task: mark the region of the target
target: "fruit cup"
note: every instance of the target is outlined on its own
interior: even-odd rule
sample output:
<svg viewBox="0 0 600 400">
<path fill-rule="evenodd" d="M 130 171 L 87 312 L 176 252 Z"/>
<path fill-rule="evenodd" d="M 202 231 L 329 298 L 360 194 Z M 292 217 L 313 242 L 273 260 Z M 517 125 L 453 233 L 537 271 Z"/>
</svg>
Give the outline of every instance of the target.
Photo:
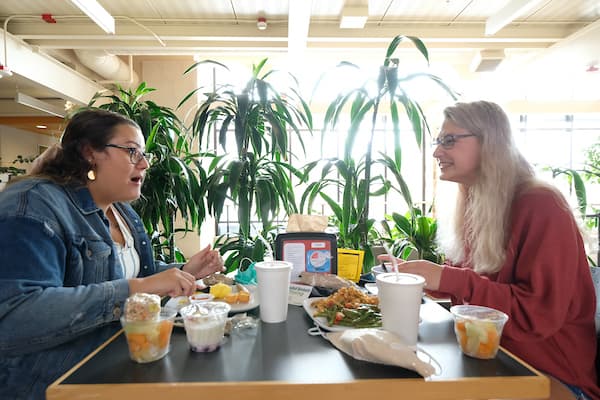
<svg viewBox="0 0 600 400">
<path fill-rule="evenodd" d="M 147 363 L 163 358 L 169 351 L 169 347 L 173 324 L 176 313 L 174 310 L 162 309 L 158 319 L 149 321 L 128 320 L 124 317 L 120 318 L 124 330 L 128 345 L 130 358 L 134 361 L 140 363 Z"/>
<path fill-rule="evenodd" d="M 457 339 L 463 353 L 474 358 L 485 359 L 491 359 L 495 357 L 499 347 L 502 331 L 508 317 L 505 313 L 488 307 L 469 305 L 459 305 L 449 308 L 454 318 L 454 328 Z"/>
</svg>

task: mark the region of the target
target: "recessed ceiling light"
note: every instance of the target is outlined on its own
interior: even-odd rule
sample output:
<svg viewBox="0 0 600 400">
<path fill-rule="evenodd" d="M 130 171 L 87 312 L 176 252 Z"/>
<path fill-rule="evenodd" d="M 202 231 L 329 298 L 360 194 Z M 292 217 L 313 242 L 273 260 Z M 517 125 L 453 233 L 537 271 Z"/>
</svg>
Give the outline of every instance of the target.
<svg viewBox="0 0 600 400">
<path fill-rule="evenodd" d="M 360 29 L 364 28 L 368 18 L 368 4 L 363 6 L 344 6 L 342 12 L 340 23 L 340 29 Z"/>
<path fill-rule="evenodd" d="M 47 126 L 45 125 L 36 125 L 36 128 L 41 129 L 47 129 Z"/>
</svg>

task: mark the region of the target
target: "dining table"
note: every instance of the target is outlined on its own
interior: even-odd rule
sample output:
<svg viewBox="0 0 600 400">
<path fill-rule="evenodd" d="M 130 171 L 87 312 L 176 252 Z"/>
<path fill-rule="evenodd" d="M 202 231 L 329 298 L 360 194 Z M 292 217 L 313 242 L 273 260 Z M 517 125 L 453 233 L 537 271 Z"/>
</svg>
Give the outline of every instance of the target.
<svg viewBox="0 0 600 400">
<path fill-rule="evenodd" d="M 452 315 L 435 301 L 425 300 L 421 306 L 418 339 L 418 353 L 429 354 L 438 365 L 435 374 L 426 379 L 409 369 L 357 360 L 338 350 L 323 336 L 309 334 L 309 330 L 315 326 L 314 321 L 302 306 L 289 305 L 287 319 L 281 323 L 264 323 L 259 320 L 260 307 L 247 312 L 257 323 L 244 328 L 235 329 L 226 337 L 219 350 L 207 353 L 198 353 L 190 350 L 183 327 L 174 327 L 169 352 L 163 359 L 141 365 L 130 360 L 126 339 L 121 330 L 47 388 L 47 400 L 88 399 L 172 399 L 259 400 L 270 399 L 293 400 L 319 399 L 334 400 L 397 399 L 547 399 L 550 394 L 550 382 L 548 378 L 502 347 L 494 359 L 484 360 L 468 357 L 462 353 L 455 336 Z"/>
</svg>

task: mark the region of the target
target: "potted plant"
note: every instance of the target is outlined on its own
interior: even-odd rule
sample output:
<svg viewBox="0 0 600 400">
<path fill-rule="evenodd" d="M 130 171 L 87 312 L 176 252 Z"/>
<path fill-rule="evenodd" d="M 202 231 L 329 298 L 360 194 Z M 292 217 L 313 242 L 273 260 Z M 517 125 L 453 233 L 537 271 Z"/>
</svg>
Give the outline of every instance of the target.
<svg viewBox="0 0 600 400">
<path fill-rule="evenodd" d="M 214 129 L 218 134 L 218 142 L 226 153 L 227 142 L 234 140 L 236 151 L 233 155 L 220 155 L 213 175 L 209 182 L 207 202 L 210 209 L 218 219 L 226 199 L 231 199 L 237 207 L 240 230 L 238 235 L 227 235 L 216 242 L 222 253 L 228 252 L 225 262 L 229 270 L 236 269 L 245 257 L 255 260 L 261 255 L 254 254 L 257 242 L 253 234 L 251 222 L 254 215 L 260 221 L 262 236 L 268 236 L 267 232 L 272 229 L 272 222 L 280 212 L 292 213 L 297 211 L 292 181 L 292 176 L 301 176 L 301 172 L 288 162 L 290 133 L 295 133 L 299 143 L 303 147 L 301 128 L 312 129 L 312 116 L 307 104 L 299 94 L 296 79 L 290 74 L 289 86 L 279 91 L 269 80 L 279 71 L 271 70 L 265 71 L 267 58 L 252 66 L 251 77 L 239 93 L 230 83 L 218 86 L 214 90 L 203 93 L 205 97 L 194 115 L 192 130 L 202 143 Z M 184 73 L 189 73 L 202 64 L 209 63 L 228 70 L 227 66 L 210 60 L 204 60 L 191 65 Z M 199 87 L 191 92 L 181 101 L 180 106 L 203 88 Z"/>
<path fill-rule="evenodd" d="M 400 59 L 392 57 L 402 41 L 409 40 L 428 64 L 429 60 L 427 48 L 420 39 L 412 36 L 397 35 L 389 44 L 376 81 L 365 79 L 359 73 L 360 86 L 338 94 L 328 107 L 325 116 L 322 138 L 335 130 L 341 118 L 347 115 L 349 119 L 349 127 L 344 147 L 343 163 L 333 162 L 327 163 L 322 170 L 322 180 L 327 176 L 334 180 L 330 174 L 337 173 L 345 183 L 338 186 L 344 188 L 341 202 L 345 205 L 342 211 L 341 230 L 351 226 L 354 237 L 359 237 L 358 242 L 353 244 L 356 248 L 365 250 L 365 264 L 367 268 L 373 265 L 374 260 L 369 239 L 374 223 L 369 214 L 370 196 L 384 194 L 391 186 L 380 176 L 372 177 L 372 165 L 381 161 L 373 159 L 372 143 L 377 131 L 377 126 L 381 105 L 389 105 L 388 111 L 392 124 L 393 146 L 393 157 L 387 157 L 383 165 L 397 172 L 401 171 L 402 157 L 400 141 L 400 124 L 402 111 L 410 122 L 418 145 L 423 146 L 423 134 L 430 130 L 422 108 L 416 99 L 410 97 L 404 86 L 412 80 L 423 78 L 434 82 L 454 99 L 456 94 L 438 77 L 428 73 L 400 74 Z M 361 159 L 353 162 L 352 154 L 357 136 L 367 134 L 365 150 Z M 331 207 L 332 203 L 325 193 L 316 188 L 320 185 L 316 183 L 309 185 L 307 197 L 318 193 Z M 355 208 L 346 209 L 349 200 L 347 191 L 353 191 Z M 351 190 L 346 185 L 349 175 L 344 172 L 350 168 L 356 176 L 351 179 Z M 357 68 L 354 64 L 343 62 L 340 66 Z M 380 182 L 381 186 L 375 190 L 371 187 L 374 182 Z M 371 86 L 375 88 L 374 95 L 370 90 Z M 364 128 L 365 123 L 369 124 L 369 129 Z M 412 203 L 408 207 L 412 211 Z"/>
<path fill-rule="evenodd" d="M 16 159 L 12 161 L 12 165 L 8 167 L 0 167 L 0 190 L 3 189 L 10 180 L 13 177 L 26 174 L 27 172 L 25 169 L 14 166 L 16 164 L 31 163 L 38 156 L 32 156 L 24 157 L 18 154 Z"/>
<path fill-rule="evenodd" d="M 333 213 L 331 221 L 338 229 L 338 248 L 366 249 L 362 246 L 363 232 L 373 232 L 375 219 L 369 218 L 361 224 L 360 218 L 364 209 L 367 199 L 365 195 L 365 187 L 369 192 L 369 197 L 384 194 L 390 189 L 390 183 L 382 175 L 372 176 L 368 182 L 364 179 L 364 171 L 366 167 L 365 160 L 343 159 L 332 158 L 324 161 L 319 178 L 308 185 L 301 198 L 300 209 L 308 213 L 314 208 L 314 201 L 319 197 L 325 201 Z M 305 169 L 305 179 L 314 169 L 320 165 L 320 161 L 308 163 Z M 340 193 L 340 198 L 334 198 L 327 194 L 327 188 L 333 188 L 336 193 Z"/>
<path fill-rule="evenodd" d="M 190 151 L 194 135 L 190 135 L 172 109 L 157 104 L 149 100 L 143 100 L 144 96 L 155 90 L 142 82 L 136 89 L 128 89 L 118 88 L 117 94 L 109 94 L 97 93 L 89 102 L 88 107 L 95 107 L 96 102 L 102 100 L 107 102 L 96 107 L 122 114 L 137 122 L 140 126 L 146 142 L 146 151 L 154 155 L 153 161 L 146 173 L 141 197 L 131 205 L 140 215 L 147 231 L 151 237 L 156 259 L 168 262 L 184 262 L 184 257 L 175 244 L 174 234 L 181 230 L 186 232 L 199 228 L 206 215 L 206 208 L 205 204 L 207 173 L 198 160 L 200 155 Z M 184 229 L 176 229 L 174 222 L 178 213 L 185 224 Z"/>
<path fill-rule="evenodd" d="M 588 259 L 591 265 L 595 267 L 600 265 L 600 211 L 592 207 L 589 211 L 590 206 L 587 199 L 587 194 L 586 183 L 591 184 L 600 184 L 600 143 L 595 143 L 586 150 L 586 159 L 584 165 L 581 169 L 576 169 L 556 167 L 550 167 L 544 168 L 551 171 L 553 179 L 560 176 L 566 177 L 570 190 L 574 191 L 577 200 L 579 212 L 584 219 L 587 227 L 591 229 L 596 229 L 598 240 L 598 252 L 594 261 L 590 256 Z M 594 272 L 599 274 L 600 277 L 600 272 Z"/>
</svg>

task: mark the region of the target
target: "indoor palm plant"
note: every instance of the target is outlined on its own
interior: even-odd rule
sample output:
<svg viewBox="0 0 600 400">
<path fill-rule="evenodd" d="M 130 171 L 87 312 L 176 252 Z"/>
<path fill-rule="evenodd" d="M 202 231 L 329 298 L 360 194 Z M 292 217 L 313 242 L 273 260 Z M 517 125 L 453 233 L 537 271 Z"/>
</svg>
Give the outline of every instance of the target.
<svg viewBox="0 0 600 400">
<path fill-rule="evenodd" d="M 219 162 L 209 182 L 207 202 L 212 213 L 219 219 L 225 199 L 231 199 L 238 208 L 239 234 L 219 238 L 217 243 L 223 254 L 227 252 L 226 264 L 229 270 L 237 268 L 244 256 L 256 260 L 254 237 L 260 234 L 266 236 L 279 212 L 291 213 L 298 212 L 291 178 L 301 174 L 288 160 L 291 155 L 289 143 L 291 133 L 295 134 L 300 146 L 304 148 L 301 129 L 305 128 L 310 132 L 312 128 L 312 116 L 307 104 L 299 94 L 296 78 L 288 74 L 290 85 L 280 90 L 269 81 L 277 71 L 264 69 L 268 59 L 264 59 L 252 66 L 251 77 L 239 92 L 230 84 L 218 85 L 214 90 L 202 92 L 201 87 L 191 92 L 181 101 L 180 106 L 200 92 L 204 97 L 194 115 L 192 130 L 201 142 L 208 142 L 211 132 L 216 131 L 219 143 L 226 155 L 219 155 Z M 209 63 L 221 68 L 223 72 L 228 70 L 227 66 L 210 60 L 203 60 L 192 65 L 186 70 L 187 74 L 203 64 Z M 260 221 L 262 232 L 252 232 L 252 219 Z M 227 154 L 227 143 L 233 140 L 235 144 L 235 154 Z"/>
<path fill-rule="evenodd" d="M 407 212 L 403 215 L 395 212 L 385 218 L 381 223 L 380 239 L 388 243 L 392 249 L 392 253 L 403 259 L 415 258 L 427 260 L 438 263 L 442 262 L 444 258 L 438 247 L 436 240 L 437 230 L 437 220 L 432 216 L 426 215 L 424 210 L 414 206 L 410 190 L 393 158 L 383 154 L 378 162 L 386 166 L 387 170 L 397 182 L 391 187 L 400 193 L 408 208 Z"/>
<path fill-rule="evenodd" d="M 436 243 L 437 225 L 436 219 L 432 217 L 422 215 L 419 208 L 414 207 L 404 215 L 397 213 L 393 213 L 381 223 L 383 232 L 380 238 L 391 245 L 392 251 L 397 256 L 402 259 L 423 259 L 438 263 L 443 262 L 443 256 L 440 252 Z"/>
<path fill-rule="evenodd" d="M 375 221 L 369 216 L 370 197 L 374 195 L 381 195 L 392 187 L 382 176 L 372 176 L 372 167 L 374 163 L 380 162 L 395 173 L 400 173 L 402 164 L 401 139 L 401 113 L 410 121 L 417 145 L 422 146 L 424 133 L 429 132 L 429 126 L 421 106 L 416 99 L 411 97 L 404 86 L 409 82 L 421 78 L 434 82 L 454 99 L 456 94 L 437 76 L 427 73 L 400 74 L 400 59 L 393 57 L 402 40 L 409 40 L 428 64 L 429 60 L 427 48 L 419 38 L 400 35 L 393 38 L 388 47 L 376 81 L 364 78 L 356 66 L 347 62 L 340 63 L 344 67 L 352 66 L 358 70 L 360 86 L 338 94 L 328 107 L 325 116 L 322 137 L 334 132 L 342 118 L 349 117 L 349 127 L 344 145 L 344 151 L 340 162 L 336 160 L 326 163 L 322 170 L 321 179 L 336 180 L 336 174 L 343 183 L 339 185 L 343 207 L 341 211 L 340 230 L 351 228 L 354 248 L 365 250 L 365 265 L 368 269 L 374 262 L 369 239 Z M 377 130 L 380 109 L 384 104 L 389 107 L 386 112 L 392 123 L 393 157 L 384 156 L 382 160 L 373 160 L 372 144 L 376 134 L 388 134 Z M 360 160 L 354 160 L 352 155 L 358 135 L 367 135 L 365 150 Z M 320 183 L 313 182 L 305 193 L 309 197 L 318 194 L 331 206 L 335 201 L 318 189 Z M 347 185 L 349 174 L 344 171 L 352 169 L 354 176 L 351 180 L 351 189 Z M 378 188 L 371 187 L 376 182 L 382 183 Z M 351 202 L 355 205 L 351 209 L 345 206 Z M 409 210 L 414 209 L 409 203 Z"/>
<path fill-rule="evenodd" d="M 584 219 L 588 228 L 595 229 L 598 239 L 598 252 L 595 260 L 588 256 L 591 265 L 596 266 L 600 265 L 600 211 L 588 204 L 586 183 L 589 185 L 596 185 L 600 184 L 600 143 L 597 142 L 585 150 L 586 159 L 582 168 L 576 169 L 557 167 L 547 167 L 552 173 L 552 177 L 555 178 L 559 176 L 566 177 L 570 190 L 574 191 L 577 200 L 579 212 Z"/>
<path fill-rule="evenodd" d="M 154 154 L 152 163 L 146 172 L 146 176 L 142 188 L 142 196 L 132 204 L 134 208 L 140 215 L 147 231 L 151 237 L 156 258 L 166 262 L 183 261 L 183 256 L 176 246 L 174 236 L 176 229 L 174 222 L 178 213 L 185 224 L 182 230 L 187 231 L 199 228 L 206 215 L 206 208 L 205 204 L 207 173 L 198 160 L 198 155 L 191 151 L 192 137 L 171 108 L 158 105 L 151 100 L 143 100 L 144 96 L 155 90 L 143 82 L 136 88 L 131 90 L 118 87 L 117 94 L 97 93 L 87 106 L 93 108 L 98 101 L 105 102 L 96 107 L 122 114 L 137 122 L 140 126 L 146 142 L 146 152 Z"/>
</svg>

